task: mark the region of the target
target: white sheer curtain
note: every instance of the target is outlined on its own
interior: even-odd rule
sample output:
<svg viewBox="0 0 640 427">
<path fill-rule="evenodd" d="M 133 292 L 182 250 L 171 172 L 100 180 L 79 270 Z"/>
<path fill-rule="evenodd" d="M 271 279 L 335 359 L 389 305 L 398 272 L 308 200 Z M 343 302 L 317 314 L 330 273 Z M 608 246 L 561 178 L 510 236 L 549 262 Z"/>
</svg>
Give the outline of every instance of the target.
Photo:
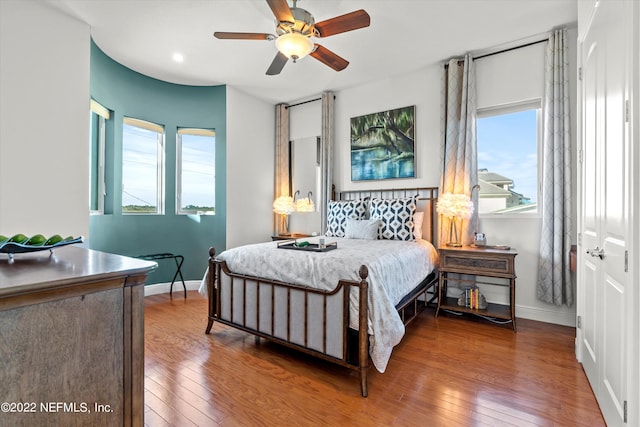
<svg viewBox="0 0 640 427">
<path fill-rule="evenodd" d="M 455 58 L 450 60 L 445 70 L 443 86 L 445 90 L 443 116 L 445 133 L 441 150 L 443 156 L 440 194 L 446 193 L 465 194 L 473 200 L 475 208 L 473 217 L 469 220 L 462 223 L 461 240 L 462 244 L 470 244 L 473 240 L 473 234 L 477 227 L 477 192 L 471 191 L 477 183 L 477 153 L 476 130 L 476 99 L 475 70 L 472 56 L 468 54 L 463 59 Z M 448 218 L 440 218 L 439 244 L 445 244 L 450 222 Z"/>
<path fill-rule="evenodd" d="M 558 29 L 550 35 L 546 53 L 545 76 L 545 88 L 543 134 L 543 182 L 541 212 L 542 217 L 537 294 L 539 300 L 559 306 L 563 305 L 572 306 L 574 298 L 569 267 L 569 253 L 571 242 L 571 161 L 570 138 L 569 102 L 568 53 L 566 29 Z"/>
</svg>

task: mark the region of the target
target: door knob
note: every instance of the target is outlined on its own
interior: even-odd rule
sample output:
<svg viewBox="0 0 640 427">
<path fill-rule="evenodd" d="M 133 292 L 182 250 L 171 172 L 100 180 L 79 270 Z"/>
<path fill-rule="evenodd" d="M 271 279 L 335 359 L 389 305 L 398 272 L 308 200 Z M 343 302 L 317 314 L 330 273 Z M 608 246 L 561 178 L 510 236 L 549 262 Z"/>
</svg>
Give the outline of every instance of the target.
<svg viewBox="0 0 640 427">
<path fill-rule="evenodd" d="M 599 257 L 601 260 L 604 259 L 604 249 L 600 249 L 597 245 L 594 249 L 587 249 L 585 252 L 593 257 Z"/>
</svg>

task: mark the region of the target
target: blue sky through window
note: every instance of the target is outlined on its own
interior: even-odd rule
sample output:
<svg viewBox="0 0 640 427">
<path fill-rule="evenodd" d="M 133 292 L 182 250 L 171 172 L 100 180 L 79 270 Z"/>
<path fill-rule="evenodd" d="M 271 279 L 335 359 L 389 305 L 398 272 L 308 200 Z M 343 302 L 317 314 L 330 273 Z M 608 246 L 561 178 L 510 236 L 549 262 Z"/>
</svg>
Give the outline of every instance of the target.
<svg viewBox="0 0 640 427">
<path fill-rule="evenodd" d="M 532 204 L 537 202 L 537 182 L 538 178 L 537 165 L 537 109 L 523 111 L 478 118 L 477 123 L 478 169 L 486 169 L 512 179 L 514 183 L 513 191 L 520 193 L 529 198 Z"/>
<path fill-rule="evenodd" d="M 198 135 L 181 134 L 182 158 L 182 174 L 181 209 L 191 205 L 201 207 L 215 207 L 215 137 Z"/>
<path fill-rule="evenodd" d="M 129 205 L 158 207 L 158 133 L 135 126 L 123 124 L 123 179 L 122 206 L 129 206 Z"/>
</svg>

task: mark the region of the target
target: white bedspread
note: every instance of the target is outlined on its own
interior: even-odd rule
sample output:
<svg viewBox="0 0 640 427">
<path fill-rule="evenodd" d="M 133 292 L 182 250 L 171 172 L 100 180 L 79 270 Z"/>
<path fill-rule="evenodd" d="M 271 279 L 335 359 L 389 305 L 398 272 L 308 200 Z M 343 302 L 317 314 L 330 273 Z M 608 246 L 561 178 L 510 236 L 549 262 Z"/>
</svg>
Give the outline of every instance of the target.
<svg viewBox="0 0 640 427">
<path fill-rule="evenodd" d="M 217 258 L 225 261 L 232 272 L 327 290 L 334 289 L 340 279 L 359 281 L 358 271 L 361 265 L 366 265 L 369 272 L 369 317 L 368 332 L 371 336 L 370 345 L 370 356 L 378 372 L 384 372 L 394 346 L 399 343 L 404 334 L 404 324 L 394 307 L 405 295 L 419 284 L 434 268 L 437 263 L 437 251 L 428 241 L 420 240 L 414 242 L 333 238 L 325 238 L 327 243 L 337 241 L 338 249 L 320 253 L 293 250 L 277 249 L 278 241 L 244 246 L 222 252 Z M 351 311 L 351 328 L 358 329 L 357 295 L 352 292 Z M 206 283 L 204 279 L 199 292 L 206 296 Z M 310 242 L 317 243 L 317 238 L 310 238 Z"/>
</svg>

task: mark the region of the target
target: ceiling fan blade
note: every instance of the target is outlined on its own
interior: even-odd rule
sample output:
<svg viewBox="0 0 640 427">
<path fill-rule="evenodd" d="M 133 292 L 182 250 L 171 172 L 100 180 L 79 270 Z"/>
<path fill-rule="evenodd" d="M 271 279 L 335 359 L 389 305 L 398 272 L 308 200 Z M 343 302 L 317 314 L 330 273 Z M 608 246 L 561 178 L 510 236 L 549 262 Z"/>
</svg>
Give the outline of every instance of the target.
<svg viewBox="0 0 640 427">
<path fill-rule="evenodd" d="M 276 37 L 271 34 L 263 33 L 257 33 L 235 32 L 214 32 L 214 37 L 219 39 L 256 40 L 272 40 Z"/>
<path fill-rule="evenodd" d="M 266 0 L 268 4 L 276 18 L 277 22 L 289 22 L 293 24 L 295 23 L 295 19 L 288 4 L 286 0 Z"/>
<path fill-rule="evenodd" d="M 370 17 L 367 12 L 361 9 L 356 11 L 332 18 L 315 24 L 315 28 L 318 37 L 325 37 L 358 29 L 370 26 Z"/>
<path fill-rule="evenodd" d="M 281 72 L 288 60 L 286 56 L 280 52 L 278 52 L 267 71 L 265 75 L 277 75 Z"/>
<path fill-rule="evenodd" d="M 320 45 L 316 44 L 315 49 L 310 55 L 319 61 L 330 67 L 336 71 L 340 71 L 346 68 L 350 63 L 330 50 Z"/>
</svg>

